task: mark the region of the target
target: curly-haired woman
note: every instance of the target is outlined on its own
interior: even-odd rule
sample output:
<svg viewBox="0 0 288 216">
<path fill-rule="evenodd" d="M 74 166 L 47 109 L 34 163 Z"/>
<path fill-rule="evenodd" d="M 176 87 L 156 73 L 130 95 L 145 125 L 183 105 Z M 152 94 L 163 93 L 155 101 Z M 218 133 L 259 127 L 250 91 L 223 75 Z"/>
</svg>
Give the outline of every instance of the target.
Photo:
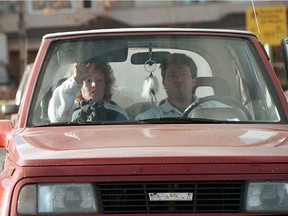
<svg viewBox="0 0 288 216">
<path fill-rule="evenodd" d="M 111 102 L 112 93 L 115 80 L 111 66 L 107 63 L 79 63 L 73 69 L 72 76 L 65 81 L 59 86 L 55 90 L 49 103 L 48 115 L 51 122 L 76 121 L 83 122 L 106 121 L 119 121 L 128 120 L 128 116 L 124 109 Z"/>
</svg>

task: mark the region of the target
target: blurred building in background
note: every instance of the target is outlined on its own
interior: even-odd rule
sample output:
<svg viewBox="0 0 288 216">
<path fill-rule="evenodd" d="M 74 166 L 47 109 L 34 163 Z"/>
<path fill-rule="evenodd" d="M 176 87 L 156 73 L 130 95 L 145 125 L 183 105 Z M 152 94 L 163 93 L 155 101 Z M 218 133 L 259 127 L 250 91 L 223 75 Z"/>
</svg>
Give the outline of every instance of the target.
<svg viewBox="0 0 288 216">
<path fill-rule="evenodd" d="M 116 0 L 104 0 L 100 1 L 84 0 L 47 1 L 43 0 L 29 1 L 0 1 L 0 33 L 7 35 L 8 46 L 9 66 L 14 76 L 20 80 L 22 73 L 21 64 L 28 64 L 34 61 L 36 55 L 41 42 L 42 36 L 48 33 L 94 29 L 133 27 L 172 27 L 195 28 L 218 28 L 242 30 L 246 30 L 246 13 L 248 8 L 283 6 L 287 11 L 288 1 L 229 0 L 231 1 L 183 0 L 167 1 L 163 0 L 147 1 L 134 0 L 130 1 Z M 282 64 L 280 42 L 279 40 L 279 45 L 274 45 L 269 50 L 273 64 L 281 71 Z M 18 60 L 23 58 L 23 62 Z"/>
</svg>

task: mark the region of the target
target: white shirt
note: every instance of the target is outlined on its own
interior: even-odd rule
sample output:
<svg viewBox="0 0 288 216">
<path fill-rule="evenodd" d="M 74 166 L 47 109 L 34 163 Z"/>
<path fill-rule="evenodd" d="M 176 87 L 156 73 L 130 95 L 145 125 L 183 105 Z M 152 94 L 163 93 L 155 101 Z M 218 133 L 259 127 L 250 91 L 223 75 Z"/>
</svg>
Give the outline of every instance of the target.
<svg viewBox="0 0 288 216">
<path fill-rule="evenodd" d="M 171 104 L 169 103 L 167 99 L 161 105 L 152 107 L 146 111 L 140 114 L 135 117 L 136 120 L 143 120 L 153 118 L 182 117 L 186 110 L 187 110 L 192 106 L 200 100 L 194 96 L 195 99 L 194 102 L 190 105 L 182 112 L 177 108 Z M 208 101 L 196 107 L 190 112 L 189 116 L 196 110 L 202 108 L 222 107 L 229 107 L 229 106 L 219 102 L 215 101 Z"/>
</svg>

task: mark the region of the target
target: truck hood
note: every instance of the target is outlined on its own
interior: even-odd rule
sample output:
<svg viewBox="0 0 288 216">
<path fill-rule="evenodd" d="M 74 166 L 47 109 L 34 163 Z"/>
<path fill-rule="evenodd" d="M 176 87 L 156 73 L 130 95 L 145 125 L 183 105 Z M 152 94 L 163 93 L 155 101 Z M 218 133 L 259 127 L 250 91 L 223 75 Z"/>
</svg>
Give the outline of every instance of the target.
<svg viewBox="0 0 288 216">
<path fill-rule="evenodd" d="M 28 128 L 13 137 L 9 145 L 10 151 L 15 151 L 15 154 L 11 154 L 12 161 L 22 165 L 45 164 L 49 159 L 49 164 L 54 162 L 63 164 L 67 163 L 71 164 L 86 163 L 92 164 L 99 163 L 109 163 L 111 158 L 117 158 L 117 163 L 133 163 L 138 162 L 153 163 L 166 162 L 171 159 L 181 162 L 221 162 L 230 158 L 235 162 L 247 162 L 256 158 L 254 157 L 263 158 L 267 162 L 271 161 L 276 162 L 288 161 L 288 137 L 287 126 L 282 125 L 256 125 L 216 124 L 212 125 L 206 124 L 197 124 L 192 125 L 188 124 L 175 125 L 109 125 L 54 127 Z"/>
</svg>

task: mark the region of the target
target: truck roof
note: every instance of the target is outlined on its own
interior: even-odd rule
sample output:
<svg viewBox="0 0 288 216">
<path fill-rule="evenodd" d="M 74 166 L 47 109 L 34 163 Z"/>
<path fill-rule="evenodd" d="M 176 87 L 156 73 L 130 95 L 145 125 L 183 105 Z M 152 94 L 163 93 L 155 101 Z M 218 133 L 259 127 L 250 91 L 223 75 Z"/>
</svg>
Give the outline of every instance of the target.
<svg viewBox="0 0 288 216">
<path fill-rule="evenodd" d="M 43 39 L 50 38 L 52 38 L 62 36 L 74 35 L 102 33 L 115 33 L 136 32 L 152 32 L 150 31 L 161 32 L 167 31 L 174 32 L 180 32 L 178 31 L 187 32 L 209 32 L 222 33 L 226 33 L 254 35 L 252 32 L 242 30 L 224 29 L 220 29 L 190 28 L 117 28 L 113 29 L 102 29 L 79 31 L 60 32 L 56 33 L 50 33 L 43 36 Z"/>
</svg>

